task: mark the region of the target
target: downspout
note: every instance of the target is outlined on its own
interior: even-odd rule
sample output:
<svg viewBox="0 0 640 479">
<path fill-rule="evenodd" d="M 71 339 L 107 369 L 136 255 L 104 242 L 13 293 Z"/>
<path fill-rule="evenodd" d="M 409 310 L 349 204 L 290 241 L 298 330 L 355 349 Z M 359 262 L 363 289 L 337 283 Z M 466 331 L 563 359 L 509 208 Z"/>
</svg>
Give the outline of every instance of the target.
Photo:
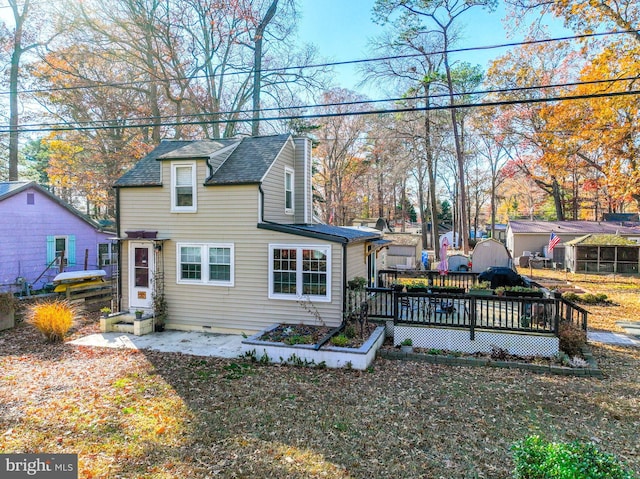
<svg viewBox="0 0 640 479">
<path fill-rule="evenodd" d="M 343 236 L 339 236 L 346 241 L 342 243 L 343 255 L 343 263 L 342 280 L 343 284 L 342 291 L 342 320 L 341 324 L 338 329 L 338 330 L 345 326 L 346 300 L 346 290 L 347 278 L 346 280 L 347 272 L 347 251 L 348 239 Z M 260 214 L 259 223 L 278 224 L 280 223 L 264 220 L 264 192 L 261 184 L 259 184 L 260 200 Z M 318 344 L 322 345 L 322 342 Z"/>
<path fill-rule="evenodd" d="M 121 236 L 120 211 L 120 188 L 116 187 L 116 205 L 116 209 L 115 213 L 116 217 L 116 236 L 118 239 L 118 246 L 119 244 L 118 253 L 117 265 L 118 269 L 117 288 L 116 295 L 116 307 L 118 312 L 120 312 L 122 307 L 121 303 L 122 279 L 122 270 L 123 242 L 120 240 Z"/>
</svg>

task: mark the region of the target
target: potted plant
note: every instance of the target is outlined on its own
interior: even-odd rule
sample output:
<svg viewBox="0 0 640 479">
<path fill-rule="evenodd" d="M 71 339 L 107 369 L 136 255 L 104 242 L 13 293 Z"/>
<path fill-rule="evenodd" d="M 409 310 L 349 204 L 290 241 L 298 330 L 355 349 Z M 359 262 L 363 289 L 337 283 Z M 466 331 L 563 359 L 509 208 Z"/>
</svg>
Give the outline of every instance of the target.
<svg viewBox="0 0 640 479">
<path fill-rule="evenodd" d="M 107 318 L 112 311 L 111 308 L 107 307 L 104 307 L 100 309 L 101 314 L 102 312 L 102 317 Z"/>
<path fill-rule="evenodd" d="M 18 301 L 12 293 L 0 293 L 0 330 L 8 329 L 15 326 L 15 311 L 18 305 Z"/>
<path fill-rule="evenodd" d="M 461 294 L 465 293 L 465 288 L 463 287 L 451 286 L 433 286 L 429 289 L 433 293 L 444 293 L 457 294 Z"/>
<path fill-rule="evenodd" d="M 405 338 L 400 344 L 402 353 L 409 353 L 413 352 L 412 339 L 410 338 Z"/>
<path fill-rule="evenodd" d="M 142 318 L 144 311 L 140 310 L 136 310 L 135 312 L 135 316 L 136 320 L 138 320 L 142 319 Z"/>
<path fill-rule="evenodd" d="M 505 291 L 505 287 L 497 287 L 494 291 L 497 296 L 504 296 Z"/>
<path fill-rule="evenodd" d="M 493 295 L 493 291 L 490 286 L 490 281 L 482 281 L 470 287 L 468 291 L 470 295 L 479 296 L 486 296 Z"/>
<path fill-rule="evenodd" d="M 347 282 L 348 288 L 352 290 L 364 290 L 366 286 L 367 282 L 366 278 L 359 276 L 357 276 Z"/>
<path fill-rule="evenodd" d="M 522 286 L 511 286 L 509 287 L 505 287 L 505 296 L 514 297 L 538 297 L 540 298 L 544 296 L 543 292 L 539 288 L 535 288 Z"/>
</svg>

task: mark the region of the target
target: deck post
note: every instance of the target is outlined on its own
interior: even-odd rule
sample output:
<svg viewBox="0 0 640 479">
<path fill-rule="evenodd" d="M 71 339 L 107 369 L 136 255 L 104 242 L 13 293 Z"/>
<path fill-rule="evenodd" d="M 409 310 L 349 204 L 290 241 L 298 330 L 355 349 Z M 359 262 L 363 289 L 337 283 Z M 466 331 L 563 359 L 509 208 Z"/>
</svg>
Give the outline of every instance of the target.
<svg viewBox="0 0 640 479">
<path fill-rule="evenodd" d="M 476 314 L 476 297 L 471 295 L 469 303 L 470 311 L 470 339 L 471 341 L 475 340 L 475 336 Z"/>
</svg>

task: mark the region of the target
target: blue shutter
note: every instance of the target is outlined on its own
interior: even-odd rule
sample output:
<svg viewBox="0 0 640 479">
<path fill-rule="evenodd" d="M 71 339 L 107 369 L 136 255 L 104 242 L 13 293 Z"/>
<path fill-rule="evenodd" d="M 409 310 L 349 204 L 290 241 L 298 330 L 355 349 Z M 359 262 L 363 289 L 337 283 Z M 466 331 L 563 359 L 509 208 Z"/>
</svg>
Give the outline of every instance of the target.
<svg viewBox="0 0 640 479">
<path fill-rule="evenodd" d="M 76 263 L 76 246 L 75 235 L 69 235 L 68 238 L 68 256 L 69 254 L 68 263 L 70 265 L 75 265 Z"/>
<path fill-rule="evenodd" d="M 53 236 L 47 236 L 46 256 L 46 260 L 47 264 L 50 264 L 55 258 L 55 237 Z"/>
</svg>

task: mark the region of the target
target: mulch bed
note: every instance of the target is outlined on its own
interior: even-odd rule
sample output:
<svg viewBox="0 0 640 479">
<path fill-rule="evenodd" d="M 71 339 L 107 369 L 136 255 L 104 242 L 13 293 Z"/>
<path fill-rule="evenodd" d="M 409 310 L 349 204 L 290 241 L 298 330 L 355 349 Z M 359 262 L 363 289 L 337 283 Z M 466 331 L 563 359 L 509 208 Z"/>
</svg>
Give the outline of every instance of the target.
<svg viewBox="0 0 640 479">
<path fill-rule="evenodd" d="M 280 324 L 275 328 L 263 334 L 259 339 L 263 341 L 280 342 L 291 345 L 296 344 L 316 344 L 324 338 L 335 329 L 324 326 L 301 324 Z M 362 331 L 359 324 L 348 323 L 347 325 L 340 333 L 347 335 L 348 342 L 340 347 L 359 348 L 368 339 L 375 330 L 378 325 L 369 321 Z M 328 341 L 325 345 L 330 346 L 332 342 Z"/>
</svg>

